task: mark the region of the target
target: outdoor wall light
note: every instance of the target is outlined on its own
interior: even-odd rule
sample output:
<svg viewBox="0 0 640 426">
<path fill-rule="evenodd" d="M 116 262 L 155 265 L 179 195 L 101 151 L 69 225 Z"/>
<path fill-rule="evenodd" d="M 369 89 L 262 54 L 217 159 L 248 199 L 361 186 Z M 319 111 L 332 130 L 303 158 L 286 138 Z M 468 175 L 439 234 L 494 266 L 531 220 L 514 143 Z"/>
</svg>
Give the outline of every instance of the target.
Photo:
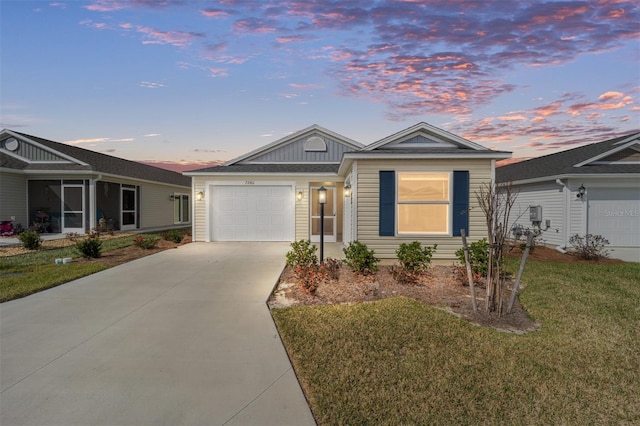
<svg viewBox="0 0 640 426">
<path fill-rule="evenodd" d="M 351 186 L 350 184 L 346 184 L 344 187 L 344 196 L 346 197 L 350 197 L 351 195 Z"/>
<path fill-rule="evenodd" d="M 297 192 L 296 197 L 297 201 L 302 201 L 303 199 L 303 190 L 302 192 L 301 190 Z"/>
<path fill-rule="evenodd" d="M 196 200 L 200 201 L 203 200 L 205 195 L 203 191 L 198 191 L 196 194 Z"/>
<path fill-rule="evenodd" d="M 586 187 L 585 189 L 584 185 L 581 185 L 578 189 L 578 193 L 576 194 L 577 198 L 582 199 L 584 196 L 586 192 Z"/>
<path fill-rule="evenodd" d="M 175 200 L 175 196 L 174 194 L 170 194 L 169 199 L 170 201 L 174 201 Z"/>
</svg>

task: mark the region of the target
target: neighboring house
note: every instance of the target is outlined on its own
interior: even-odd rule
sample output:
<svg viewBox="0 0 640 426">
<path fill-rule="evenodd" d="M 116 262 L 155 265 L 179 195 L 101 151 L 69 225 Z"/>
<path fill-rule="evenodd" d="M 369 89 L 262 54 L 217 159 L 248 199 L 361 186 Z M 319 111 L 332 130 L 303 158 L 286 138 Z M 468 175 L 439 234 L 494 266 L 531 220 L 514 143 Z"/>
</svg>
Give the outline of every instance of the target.
<svg viewBox="0 0 640 426">
<path fill-rule="evenodd" d="M 425 123 L 420 123 L 365 147 L 359 143 L 316 125 L 307 128 L 219 166 L 183 173 L 193 178 L 193 186 L 196 196 L 193 232 L 195 241 L 291 241 L 303 239 L 320 240 L 320 207 L 318 201 L 318 189 L 322 186 L 328 189 L 324 223 L 325 241 L 349 242 L 358 239 L 374 250 L 379 258 L 393 258 L 400 243 L 417 240 L 428 245 L 439 244 L 435 258 L 453 260 L 455 251 L 461 247 L 460 229 L 464 228 L 472 241 L 486 237 L 485 220 L 473 194 L 484 183 L 488 183 L 494 176 L 495 160 L 510 158 L 510 153 L 491 150 Z"/>
<path fill-rule="evenodd" d="M 87 233 L 101 223 L 115 230 L 129 230 L 172 227 L 191 223 L 190 213 L 192 204 L 190 179 L 178 173 L 9 130 L 1 130 L 0 135 L 0 221 L 11 221 L 26 228 L 36 225 L 46 233 Z"/>
<path fill-rule="evenodd" d="M 529 219 L 529 206 L 542 206 L 541 238 L 545 243 L 562 249 L 570 246 L 569 239 L 575 234 L 591 234 L 604 236 L 611 243 L 607 247 L 611 252 L 611 257 L 640 262 L 640 132 L 497 168 L 496 179 L 498 183 L 512 182 L 519 193 L 512 211 L 512 223 L 528 227 L 532 225 Z M 579 193 L 583 187 L 583 196 Z"/>
</svg>

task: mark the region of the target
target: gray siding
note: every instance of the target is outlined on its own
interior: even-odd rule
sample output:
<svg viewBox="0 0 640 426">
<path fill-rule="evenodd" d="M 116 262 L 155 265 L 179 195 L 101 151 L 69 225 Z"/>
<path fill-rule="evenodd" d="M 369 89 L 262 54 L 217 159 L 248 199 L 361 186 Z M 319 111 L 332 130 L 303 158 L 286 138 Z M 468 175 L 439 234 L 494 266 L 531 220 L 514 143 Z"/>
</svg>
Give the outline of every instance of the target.
<svg viewBox="0 0 640 426">
<path fill-rule="evenodd" d="M 310 135 L 306 135 L 297 139 L 292 142 L 274 149 L 265 153 L 250 157 L 240 163 L 253 162 L 276 163 L 282 162 L 301 163 L 311 162 L 320 163 L 340 163 L 344 152 L 353 151 L 353 149 L 341 143 L 320 134 L 314 134 Z M 303 149 L 307 139 L 312 136 L 322 137 L 327 146 L 327 151 L 323 152 L 311 151 L 308 152 Z"/>
<path fill-rule="evenodd" d="M 545 229 L 545 220 L 551 220 L 551 227 L 545 231 L 543 231 L 538 241 L 547 245 L 563 245 L 564 238 L 565 218 L 564 210 L 566 189 L 554 182 L 548 183 L 536 184 L 520 186 L 516 199 L 511 211 L 510 222 L 510 226 L 520 225 L 526 228 L 531 228 L 532 224 L 529 219 L 529 206 L 538 205 L 542 205 L 542 228 Z"/>
<path fill-rule="evenodd" d="M 19 140 L 19 148 L 13 153 L 31 161 L 58 161 L 69 162 L 69 160 L 41 148 L 28 143 L 23 140 Z"/>
<path fill-rule="evenodd" d="M 27 185 L 26 177 L 21 174 L 6 173 L 0 172 L 0 221 L 11 220 L 12 215 L 14 217 L 13 224 L 21 224 L 26 228 L 29 226 L 27 214 Z"/>
</svg>

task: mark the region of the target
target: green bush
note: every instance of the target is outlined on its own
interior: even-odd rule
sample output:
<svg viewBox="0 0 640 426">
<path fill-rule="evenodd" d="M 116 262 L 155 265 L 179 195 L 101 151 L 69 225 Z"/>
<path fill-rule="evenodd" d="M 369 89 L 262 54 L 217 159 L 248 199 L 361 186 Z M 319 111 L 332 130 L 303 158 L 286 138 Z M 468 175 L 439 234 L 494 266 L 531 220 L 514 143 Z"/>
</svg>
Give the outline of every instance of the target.
<svg viewBox="0 0 640 426">
<path fill-rule="evenodd" d="M 76 243 L 75 247 L 79 254 L 85 258 L 98 258 L 101 256 L 102 246 L 102 241 L 96 236 L 90 236 L 81 241 Z"/>
<path fill-rule="evenodd" d="M 152 235 L 138 235 L 134 240 L 134 244 L 139 247 L 143 249 L 151 249 L 155 248 L 157 244 L 160 239 L 158 236 Z"/>
<path fill-rule="evenodd" d="M 375 257 L 374 250 L 369 250 L 366 245 L 356 240 L 349 243 L 347 247 L 342 249 L 345 255 L 345 259 L 344 263 L 351 267 L 356 272 L 366 275 L 378 271 L 378 265 L 379 259 Z"/>
<path fill-rule="evenodd" d="M 576 234 L 570 237 L 569 242 L 573 247 L 575 253 L 578 258 L 586 260 L 596 260 L 602 257 L 607 257 L 609 253 L 603 248 L 610 243 L 609 241 L 601 235 L 587 234 L 583 236 Z"/>
<path fill-rule="evenodd" d="M 486 238 L 469 244 L 469 260 L 471 264 L 472 271 L 477 274 L 484 276 L 488 271 L 489 257 L 489 245 Z M 455 254 L 462 265 L 466 264 L 465 263 L 464 249 L 461 248 L 455 252 Z"/>
<path fill-rule="evenodd" d="M 24 248 L 31 250 L 35 250 L 39 248 L 42 244 L 42 240 L 39 233 L 35 231 L 26 231 L 19 234 L 17 238 L 21 241 Z"/>
<path fill-rule="evenodd" d="M 311 244 L 310 240 L 301 240 L 299 241 L 295 241 L 291 243 L 291 250 L 286 255 L 286 265 L 294 268 L 299 267 L 308 268 L 318 266 L 318 258 L 316 254 L 316 247 Z"/>
<path fill-rule="evenodd" d="M 437 243 L 432 247 L 428 246 L 422 247 L 420 242 L 416 241 L 408 244 L 403 242 L 396 251 L 397 258 L 404 269 L 410 272 L 419 272 L 427 270 L 431 262 L 433 254 L 434 254 L 437 248 Z"/>
<path fill-rule="evenodd" d="M 184 231 L 176 229 L 172 229 L 163 233 L 163 238 L 168 241 L 171 241 L 177 243 L 183 242 L 182 241 L 184 237 Z"/>
</svg>

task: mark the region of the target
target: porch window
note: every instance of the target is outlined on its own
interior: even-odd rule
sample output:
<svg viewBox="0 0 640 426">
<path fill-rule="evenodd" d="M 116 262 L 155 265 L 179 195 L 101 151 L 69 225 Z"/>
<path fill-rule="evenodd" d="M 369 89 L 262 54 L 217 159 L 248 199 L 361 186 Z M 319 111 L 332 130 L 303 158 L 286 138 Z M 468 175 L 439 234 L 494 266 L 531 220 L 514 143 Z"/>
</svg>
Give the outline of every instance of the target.
<svg viewBox="0 0 640 426">
<path fill-rule="evenodd" d="M 451 178 L 450 173 L 419 173 L 399 172 L 397 180 L 397 224 L 398 234 L 449 234 L 451 195 Z"/>
<path fill-rule="evenodd" d="M 174 224 L 190 223 L 190 206 L 189 195 L 185 194 L 174 194 Z"/>
</svg>

